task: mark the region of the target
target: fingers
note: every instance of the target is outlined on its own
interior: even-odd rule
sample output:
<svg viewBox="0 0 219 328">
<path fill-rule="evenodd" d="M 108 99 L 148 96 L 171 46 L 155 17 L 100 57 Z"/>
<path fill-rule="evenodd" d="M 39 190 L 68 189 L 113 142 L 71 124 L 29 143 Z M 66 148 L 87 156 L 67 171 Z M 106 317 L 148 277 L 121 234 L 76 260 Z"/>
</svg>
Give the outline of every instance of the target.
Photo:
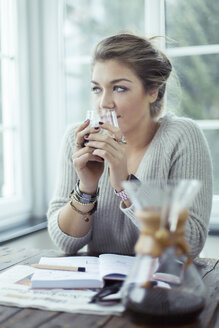
<svg viewBox="0 0 219 328">
<path fill-rule="evenodd" d="M 92 149 L 92 154 L 100 157 L 106 160 L 114 166 L 119 165 L 126 157 L 126 150 L 124 145 L 123 144 L 116 141 L 111 137 L 108 135 L 101 134 L 103 135 L 95 134 L 96 135 L 90 134 L 86 139 L 86 147 L 88 147 Z"/>
<path fill-rule="evenodd" d="M 80 149 L 84 147 L 84 137 L 89 135 L 91 133 L 95 133 L 99 132 L 100 128 L 98 126 L 96 127 L 91 127 L 89 126 L 90 120 L 87 120 L 77 128 L 75 132 L 75 147 L 76 149 Z"/>
<path fill-rule="evenodd" d="M 73 164 L 76 169 L 80 169 L 84 168 L 89 161 L 94 161 L 98 162 L 103 163 L 104 160 L 95 154 L 93 154 L 94 150 L 93 148 L 85 147 L 84 147 L 79 150 L 72 155 Z"/>
<path fill-rule="evenodd" d="M 88 127 L 90 122 L 91 121 L 87 120 L 81 124 L 75 131 L 74 138 L 75 136 L 75 144 L 76 148 L 82 148 L 83 146 L 84 139 L 83 138 L 83 131 L 85 135 L 87 133 L 89 132 L 87 132 L 89 128 Z"/>
<path fill-rule="evenodd" d="M 73 159 L 73 164 L 75 168 L 75 169 L 79 169 L 79 170 L 84 168 L 88 162 L 96 162 L 103 163 L 104 160 L 98 156 L 91 153 L 87 153 L 77 158 Z"/>
<path fill-rule="evenodd" d="M 87 154 L 92 154 L 94 150 L 94 148 L 90 147 L 82 147 L 84 148 L 80 148 L 79 150 L 74 152 L 72 156 L 72 159 L 73 161 L 78 158 Z"/>
<path fill-rule="evenodd" d="M 102 129 L 108 132 L 109 135 L 113 136 L 113 138 L 120 140 L 122 138 L 122 134 L 119 128 L 112 125 L 108 123 L 100 122 L 99 121 L 99 125 L 101 128 Z"/>
<path fill-rule="evenodd" d="M 76 144 L 75 151 L 72 157 L 74 165 L 81 167 L 89 161 L 103 162 L 103 160 L 106 160 L 114 166 L 119 164 L 123 157 L 126 158 L 126 151 L 122 141 L 121 135 L 121 131 L 117 128 L 107 123 L 100 124 L 99 127 L 90 127 L 89 123 L 85 122 L 75 131 L 76 140 Z M 103 129 L 108 133 L 99 133 Z M 101 130 L 100 129 L 101 125 Z"/>
<path fill-rule="evenodd" d="M 113 137 L 107 134 L 102 134 L 98 133 L 100 134 L 91 134 L 87 136 L 84 137 L 85 141 L 84 145 L 85 144 L 88 147 L 97 148 L 107 150 L 109 151 L 118 150 L 120 149 L 120 145 L 115 138 L 111 138 Z"/>
</svg>

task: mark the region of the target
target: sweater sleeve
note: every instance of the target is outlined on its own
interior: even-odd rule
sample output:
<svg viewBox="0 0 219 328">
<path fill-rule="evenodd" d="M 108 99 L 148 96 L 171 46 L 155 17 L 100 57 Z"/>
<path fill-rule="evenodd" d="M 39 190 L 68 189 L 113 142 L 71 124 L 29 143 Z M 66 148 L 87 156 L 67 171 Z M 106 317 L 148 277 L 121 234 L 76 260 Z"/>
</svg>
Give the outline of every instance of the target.
<svg viewBox="0 0 219 328">
<path fill-rule="evenodd" d="M 74 145 L 74 126 L 70 126 L 67 130 L 63 138 L 61 147 L 60 152 L 60 157 L 58 173 L 58 178 L 56 184 L 55 191 L 52 199 L 49 205 L 49 208 L 47 213 L 48 225 L 48 231 L 51 238 L 54 243 L 58 247 L 67 254 L 73 254 L 88 243 L 91 237 L 91 229 L 88 234 L 80 238 L 76 238 L 68 235 L 63 232 L 60 228 L 58 222 L 59 213 L 62 209 L 69 201 L 69 195 L 75 184 L 77 180 L 77 176 L 73 166 L 72 159 L 72 153 Z"/>
<path fill-rule="evenodd" d="M 178 135 L 179 139 L 173 150 L 171 158 L 171 165 L 169 173 L 169 179 L 196 179 L 201 182 L 201 186 L 200 190 L 189 208 L 190 214 L 185 227 L 185 236 L 190 248 L 190 252 L 191 256 L 196 257 L 203 248 L 207 235 L 212 203 L 213 190 L 212 183 L 212 165 L 210 153 L 205 137 L 199 127 L 191 120 L 186 120 L 184 124 L 183 122 L 179 125 L 180 134 Z"/>
<path fill-rule="evenodd" d="M 128 208 L 124 206 L 124 204 L 122 200 L 120 203 L 120 209 L 132 222 L 139 230 L 140 228 L 140 223 L 136 218 L 134 214 L 135 209 L 133 204 L 129 207 Z"/>
</svg>

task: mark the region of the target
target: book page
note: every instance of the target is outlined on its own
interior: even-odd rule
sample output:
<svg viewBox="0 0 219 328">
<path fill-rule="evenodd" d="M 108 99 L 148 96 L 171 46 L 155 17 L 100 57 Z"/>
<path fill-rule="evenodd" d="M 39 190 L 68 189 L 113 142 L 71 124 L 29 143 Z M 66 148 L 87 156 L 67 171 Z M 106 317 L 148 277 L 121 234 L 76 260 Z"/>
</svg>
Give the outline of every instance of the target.
<svg viewBox="0 0 219 328">
<path fill-rule="evenodd" d="M 98 287 L 102 286 L 102 280 L 100 276 L 99 267 L 99 260 L 97 257 L 85 256 L 71 256 L 67 257 L 42 257 L 39 262 L 39 264 L 67 266 L 85 267 L 87 272 L 78 272 L 58 270 L 38 269 L 35 272 L 31 280 L 32 284 L 32 288 L 87 288 L 95 286 Z"/>
<path fill-rule="evenodd" d="M 129 273 L 133 265 L 135 257 L 122 255 L 110 254 L 103 254 L 99 256 L 100 264 L 100 273 L 101 277 L 107 277 L 105 278 L 124 280 L 125 278 Z"/>
</svg>

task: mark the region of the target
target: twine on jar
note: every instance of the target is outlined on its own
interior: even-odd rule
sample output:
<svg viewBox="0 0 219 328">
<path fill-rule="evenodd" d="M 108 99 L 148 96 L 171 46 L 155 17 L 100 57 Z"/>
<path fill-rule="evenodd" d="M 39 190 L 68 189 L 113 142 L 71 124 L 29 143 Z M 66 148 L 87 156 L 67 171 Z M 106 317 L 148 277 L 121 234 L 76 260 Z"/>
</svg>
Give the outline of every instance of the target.
<svg viewBox="0 0 219 328">
<path fill-rule="evenodd" d="M 143 226 L 141 230 L 139 238 L 135 246 L 136 253 L 145 255 L 149 255 L 153 257 L 160 257 L 163 253 L 166 248 L 173 246 L 176 248 L 176 252 L 179 256 L 184 254 L 187 255 L 189 254 L 189 247 L 184 237 L 184 226 L 187 219 L 188 219 L 189 213 L 187 210 L 182 210 L 179 214 L 177 226 L 175 231 L 171 232 L 168 227 L 160 227 L 160 222 L 161 220 L 159 212 L 143 209 L 135 213 L 136 217 L 140 220 Z"/>
<path fill-rule="evenodd" d="M 171 247 L 175 247 L 177 256 L 187 255 L 187 260 L 184 264 L 184 271 L 192 261 L 192 259 L 189 255 L 189 247 L 184 237 L 184 229 L 185 223 L 189 216 L 189 212 L 187 210 L 183 210 L 179 213 L 177 225 L 175 231 L 171 232 L 168 225 L 165 227 L 161 227 L 161 213 L 156 210 L 152 208 L 148 208 L 136 212 L 135 214 L 137 218 L 141 221 L 142 227 L 139 238 L 135 246 L 136 253 L 144 255 L 148 255 L 155 259 L 156 258 L 162 255 L 166 248 Z M 153 286 L 153 281 L 147 280 L 140 286 L 143 288 L 149 288 Z M 153 269 L 153 265 L 151 269 Z"/>
</svg>

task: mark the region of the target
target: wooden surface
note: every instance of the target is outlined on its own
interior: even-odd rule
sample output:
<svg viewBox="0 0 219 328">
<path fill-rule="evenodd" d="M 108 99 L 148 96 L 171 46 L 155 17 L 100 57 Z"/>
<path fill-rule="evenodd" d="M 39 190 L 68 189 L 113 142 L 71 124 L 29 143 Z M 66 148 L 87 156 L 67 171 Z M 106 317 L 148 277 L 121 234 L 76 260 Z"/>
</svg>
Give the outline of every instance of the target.
<svg viewBox="0 0 219 328">
<path fill-rule="evenodd" d="M 145 324 L 137 325 L 131 322 L 125 313 L 122 317 L 110 316 L 103 316 L 79 314 L 73 314 L 61 312 L 55 312 L 32 309 L 29 308 L 25 309 L 14 307 L 4 306 L 0 306 L 0 327 L 4 328 L 8 327 L 13 328 L 31 328 L 35 327 L 46 328 L 65 328 L 69 327 L 79 328 L 83 328 L 87 327 L 92 328 L 138 328 L 163 327 L 162 323 L 158 326 L 150 326 Z M 219 260 L 213 259 L 199 259 L 196 263 L 199 271 L 204 282 L 207 287 L 206 298 L 206 304 L 205 308 L 197 320 L 193 324 L 173 326 L 170 327 L 193 328 L 219 328 Z M 57 251 L 53 250 L 27 249 L 23 248 L 18 249 L 14 249 L 7 247 L 0 247 L 0 272 L 16 264 L 30 264 L 37 263 L 41 256 L 56 256 L 58 255 Z"/>
</svg>

